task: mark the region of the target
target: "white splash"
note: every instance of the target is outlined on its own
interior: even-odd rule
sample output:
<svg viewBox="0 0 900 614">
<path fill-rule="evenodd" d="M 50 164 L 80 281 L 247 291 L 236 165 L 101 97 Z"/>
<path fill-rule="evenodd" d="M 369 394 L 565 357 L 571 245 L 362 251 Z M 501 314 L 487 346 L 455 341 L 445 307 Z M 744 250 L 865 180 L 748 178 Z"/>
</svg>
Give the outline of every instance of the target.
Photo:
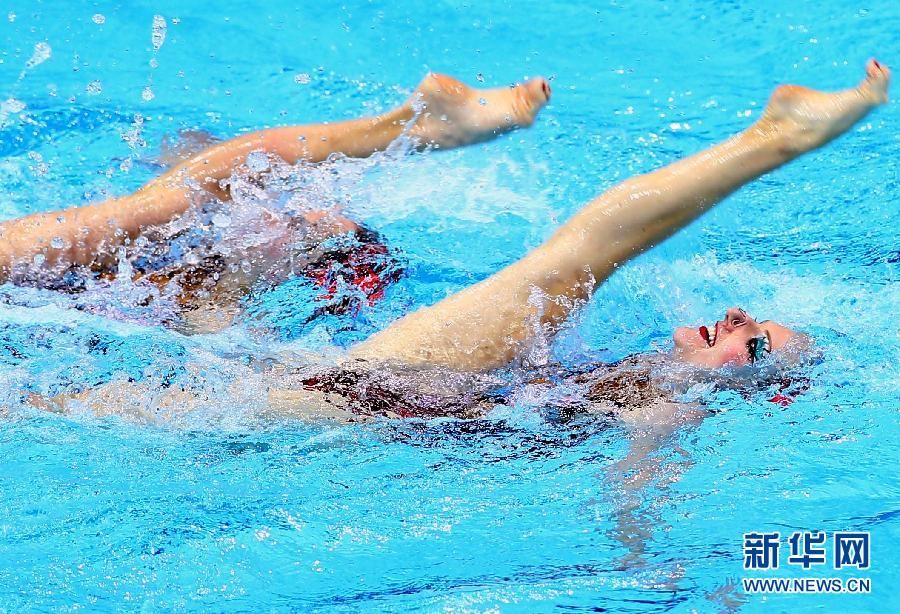
<svg viewBox="0 0 900 614">
<path fill-rule="evenodd" d="M 167 30 L 167 23 L 164 17 L 160 15 L 154 15 L 152 25 L 152 29 L 151 40 L 154 51 L 158 51 L 161 48 L 165 41 Z"/>
<path fill-rule="evenodd" d="M 33 53 L 25 65 L 25 71 L 30 70 L 50 59 L 52 52 L 50 45 L 45 42 L 40 42 L 35 45 Z"/>
<path fill-rule="evenodd" d="M 0 103 L 0 128 L 4 128 L 11 123 L 10 116 L 18 114 L 25 110 L 26 106 L 24 102 L 14 98 L 10 98 Z"/>
</svg>

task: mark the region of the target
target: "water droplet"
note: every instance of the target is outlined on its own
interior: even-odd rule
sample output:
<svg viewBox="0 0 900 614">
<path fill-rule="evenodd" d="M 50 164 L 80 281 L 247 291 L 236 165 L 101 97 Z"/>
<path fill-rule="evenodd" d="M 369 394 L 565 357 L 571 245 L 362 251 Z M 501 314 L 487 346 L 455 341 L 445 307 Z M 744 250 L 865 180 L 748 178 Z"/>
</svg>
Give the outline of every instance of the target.
<svg viewBox="0 0 900 614">
<path fill-rule="evenodd" d="M 165 18 L 160 15 L 154 15 L 152 25 L 152 29 L 151 40 L 154 51 L 158 51 L 164 43 L 167 30 L 167 24 Z"/>
<path fill-rule="evenodd" d="M 249 274 L 252 271 L 252 267 L 250 262 L 246 259 L 241 261 L 241 270 L 245 273 Z"/>
<path fill-rule="evenodd" d="M 86 86 L 85 90 L 88 95 L 99 95 L 102 91 L 102 83 L 98 80 L 93 80 Z"/>
<path fill-rule="evenodd" d="M 95 24 L 99 25 L 103 25 L 105 22 L 105 16 L 102 14 L 98 13 L 94 15 L 93 14 L 92 20 Z"/>
<path fill-rule="evenodd" d="M 231 217 L 222 213 L 216 213 L 211 220 L 214 226 L 222 228 L 228 228 L 231 224 Z"/>
<path fill-rule="evenodd" d="M 185 255 L 184 260 L 187 264 L 192 265 L 196 265 L 200 263 L 200 258 L 195 252 L 191 251 Z"/>
<path fill-rule="evenodd" d="M 154 99 L 155 95 L 150 86 L 146 86 L 143 90 L 141 96 L 143 100 L 148 102 Z"/>
<path fill-rule="evenodd" d="M 15 98 L 10 98 L 0 104 L 0 114 L 11 114 L 18 113 L 24 110 L 26 107 L 25 103 Z"/>
<path fill-rule="evenodd" d="M 149 66 L 154 69 L 158 68 L 159 64 L 158 60 L 154 56 L 149 62 Z"/>
<path fill-rule="evenodd" d="M 481 72 L 477 73 L 476 78 L 478 81 L 483 83 L 485 80 L 484 76 Z"/>
<path fill-rule="evenodd" d="M 65 244 L 62 238 L 57 236 L 52 238 L 50 244 L 54 249 L 62 249 Z"/>
<path fill-rule="evenodd" d="M 480 97 L 482 98 L 479 98 L 479 104 L 483 106 L 487 105 L 487 101 L 484 97 Z"/>
<path fill-rule="evenodd" d="M 254 172 L 262 172 L 268 170 L 270 166 L 269 160 L 267 156 L 264 152 L 256 151 L 248 154 L 246 162 L 249 169 Z"/>
<path fill-rule="evenodd" d="M 9 12 L 7 16 L 8 21 L 12 23 L 13 22 L 15 21 L 16 17 L 16 13 L 12 12 Z"/>
<path fill-rule="evenodd" d="M 25 69 L 29 70 L 41 64 L 51 57 L 52 48 L 45 42 L 40 42 L 35 45 L 34 50 L 32 55 L 25 65 Z"/>
<path fill-rule="evenodd" d="M 179 17 L 173 17 L 171 21 L 173 25 L 177 25 L 180 24 L 181 20 Z"/>
<path fill-rule="evenodd" d="M 36 266 L 40 266 L 44 263 L 45 259 L 45 258 L 44 254 L 40 253 L 39 253 L 34 256 L 33 261 L 34 265 Z"/>
<path fill-rule="evenodd" d="M 311 79 L 309 74 L 305 73 L 299 73 L 294 78 L 294 82 L 298 84 L 304 85 L 310 83 Z"/>
</svg>

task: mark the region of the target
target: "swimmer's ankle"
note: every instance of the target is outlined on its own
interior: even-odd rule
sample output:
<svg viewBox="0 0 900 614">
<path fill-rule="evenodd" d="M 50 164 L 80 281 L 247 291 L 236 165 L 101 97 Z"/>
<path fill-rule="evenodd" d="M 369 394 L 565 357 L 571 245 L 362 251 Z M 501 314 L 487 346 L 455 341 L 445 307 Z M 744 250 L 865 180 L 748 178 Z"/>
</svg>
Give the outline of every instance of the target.
<svg viewBox="0 0 900 614">
<path fill-rule="evenodd" d="M 546 80 L 539 77 L 511 87 L 475 89 L 447 75 L 429 74 L 418 86 L 413 96 L 406 104 L 415 114 L 414 122 L 409 132 L 424 147 L 451 148 L 486 141 L 517 128 L 531 126 L 539 112 L 549 102 L 550 88 Z"/>
<path fill-rule="evenodd" d="M 890 79 L 890 70 L 872 59 L 866 67 L 866 77 L 857 87 L 833 93 L 827 93 L 793 85 L 780 86 L 775 90 L 761 118 L 748 131 L 772 144 L 780 153 L 789 159 L 822 146 L 844 133 L 869 113 L 875 107 L 887 101 L 887 90 Z"/>
</svg>

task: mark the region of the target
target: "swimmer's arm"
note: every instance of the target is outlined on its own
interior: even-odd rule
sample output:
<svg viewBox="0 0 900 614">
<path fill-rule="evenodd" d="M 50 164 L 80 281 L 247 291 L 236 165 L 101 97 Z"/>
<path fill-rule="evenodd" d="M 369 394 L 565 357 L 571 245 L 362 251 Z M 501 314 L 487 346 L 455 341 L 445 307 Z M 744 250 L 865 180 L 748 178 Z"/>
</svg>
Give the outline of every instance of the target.
<svg viewBox="0 0 900 614">
<path fill-rule="evenodd" d="M 682 452 L 683 459 L 673 458 L 672 454 L 661 455 L 660 451 L 664 446 L 674 444 L 672 435 L 687 426 L 698 426 L 707 414 L 695 405 L 666 402 L 659 402 L 646 407 L 626 410 L 619 416 L 629 429 L 629 446 L 626 456 L 620 461 L 605 468 L 605 479 L 612 492 L 617 494 L 613 515 L 615 520 L 614 537 L 629 551 L 619 563 L 630 568 L 645 564 L 644 555 L 647 540 L 655 528 L 651 517 L 641 511 L 649 494 L 647 488 L 655 484 L 661 490 L 677 480 L 692 464 L 691 459 Z"/>
<path fill-rule="evenodd" d="M 699 426 L 709 413 L 696 404 L 679 403 L 667 401 L 658 401 L 646 406 L 623 410 L 618 417 L 630 431 L 628 451 L 624 459 L 606 468 L 607 479 L 620 484 L 620 491 L 631 493 L 639 491 L 659 475 L 663 459 L 657 454 L 661 447 L 683 428 Z"/>
</svg>

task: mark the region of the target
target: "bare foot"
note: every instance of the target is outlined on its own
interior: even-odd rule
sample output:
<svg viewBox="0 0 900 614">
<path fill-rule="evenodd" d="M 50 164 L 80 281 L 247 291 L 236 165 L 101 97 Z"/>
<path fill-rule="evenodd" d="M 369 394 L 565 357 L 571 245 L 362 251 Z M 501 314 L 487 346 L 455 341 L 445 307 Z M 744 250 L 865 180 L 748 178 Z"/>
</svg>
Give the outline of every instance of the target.
<svg viewBox="0 0 900 614">
<path fill-rule="evenodd" d="M 790 155 L 796 155 L 824 145 L 845 132 L 875 107 L 888 101 L 887 92 L 890 80 L 890 70 L 884 65 L 873 59 L 868 62 L 866 69 L 866 77 L 857 87 L 833 93 L 826 93 L 799 86 L 789 85 L 777 88 L 771 98 L 762 117 L 756 127 L 762 130 L 774 132 L 785 138 L 784 149 Z"/>
<path fill-rule="evenodd" d="M 408 103 L 417 115 L 410 135 L 418 138 L 422 144 L 448 148 L 485 141 L 516 128 L 530 126 L 538 113 L 549 100 L 551 91 L 546 79 L 536 78 L 515 86 L 481 90 L 474 89 L 451 77 L 432 73 L 423 80 Z"/>
</svg>

